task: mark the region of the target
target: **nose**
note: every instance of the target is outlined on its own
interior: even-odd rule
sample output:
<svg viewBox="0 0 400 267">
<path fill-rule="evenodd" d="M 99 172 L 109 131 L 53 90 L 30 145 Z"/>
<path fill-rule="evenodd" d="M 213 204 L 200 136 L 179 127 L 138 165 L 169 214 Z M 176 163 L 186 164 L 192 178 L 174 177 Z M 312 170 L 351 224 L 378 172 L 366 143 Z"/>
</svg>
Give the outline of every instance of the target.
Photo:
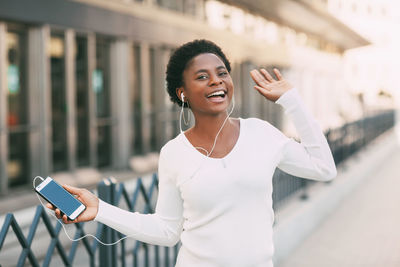
<svg viewBox="0 0 400 267">
<path fill-rule="evenodd" d="M 210 76 L 210 86 L 214 86 L 217 85 L 222 84 L 222 79 L 216 74 L 214 74 Z"/>
</svg>

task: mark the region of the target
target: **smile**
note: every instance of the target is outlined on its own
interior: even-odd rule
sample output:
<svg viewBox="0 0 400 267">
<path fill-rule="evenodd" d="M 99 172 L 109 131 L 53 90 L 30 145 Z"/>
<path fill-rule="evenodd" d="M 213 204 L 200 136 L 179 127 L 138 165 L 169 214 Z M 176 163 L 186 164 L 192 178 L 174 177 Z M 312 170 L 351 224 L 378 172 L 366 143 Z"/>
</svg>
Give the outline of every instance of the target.
<svg viewBox="0 0 400 267">
<path fill-rule="evenodd" d="M 227 97 L 227 92 L 228 91 L 220 89 L 222 90 L 217 90 L 207 95 L 206 96 L 208 100 L 209 101 L 213 103 L 222 103 L 226 101 Z"/>
<path fill-rule="evenodd" d="M 207 94 L 207 98 L 223 98 L 225 97 L 227 92 L 223 90 L 217 90 L 219 91 L 215 91 L 208 95 Z"/>
</svg>

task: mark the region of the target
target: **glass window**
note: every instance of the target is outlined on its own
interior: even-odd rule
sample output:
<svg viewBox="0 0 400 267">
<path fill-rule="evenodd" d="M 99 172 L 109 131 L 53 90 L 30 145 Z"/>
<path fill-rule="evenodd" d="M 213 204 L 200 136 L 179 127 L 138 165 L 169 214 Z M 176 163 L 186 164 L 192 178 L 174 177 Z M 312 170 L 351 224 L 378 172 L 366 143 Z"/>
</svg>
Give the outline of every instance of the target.
<svg viewBox="0 0 400 267">
<path fill-rule="evenodd" d="M 89 106 L 88 95 L 89 91 L 88 80 L 88 47 L 87 37 L 77 36 L 76 39 L 75 59 L 76 69 L 76 111 L 77 133 L 77 166 L 86 166 L 90 164 L 89 155 L 90 155 L 89 138 Z"/>
<path fill-rule="evenodd" d="M 92 81 L 94 93 L 95 93 L 98 134 L 97 147 L 97 157 L 98 167 L 103 167 L 111 165 L 111 109 L 110 105 L 111 101 L 110 86 L 110 40 L 104 37 L 96 37 L 96 67 L 92 75 Z"/>
<path fill-rule="evenodd" d="M 10 186 L 26 183 L 29 172 L 28 149 L 28 134 L 29 130 L 28 119 L 28 94 L 26 84 L 26 58 L 27 48 L 26 43 L 27 39 L 25 31 L 20 29 L 12 29 L 15 27 L 10 27 L 6 37 L 7 47 L 7 85 L 8 89 L 7 94 L 8 107 L 7 114 L 8 136 L 8 151 L 7 174 Z"/>
<path fill-rule="evenodd" d="M 67 114 L 65 80 L 65 62 L 64 35 L 61 33 L 52 33 L 50 40 L 50 52 L 51 86 L 51 107 L 52 129 L 52 147 L 53 167 L 53 171 L 59 171 L 68 169 L 67 152 Z"/>
<path fill-rule="evenodd" d="M 143 152 L 142 123 L 142 107 L 141 94 L 142 86 L 141 75 L 142 71 L 141 60 L 141 49 L 139 45 L 134 45 L 134 72 L 135 70 L 134 77 L 134 85 L 131 102 L 132 106 L 133 116 L 133 126 L 134 136 L 133 134 L 134 139 L 132 143 L 134 148 L 132 150 L 134 155 L 142 154 Z"/>
<path fill-rule="evenodd" d="M 182 12 L 183 10 L 183 0 L 157 0 L 158 5 L 165 8 L 176 11 L 178 11 Z"/>
</svg>

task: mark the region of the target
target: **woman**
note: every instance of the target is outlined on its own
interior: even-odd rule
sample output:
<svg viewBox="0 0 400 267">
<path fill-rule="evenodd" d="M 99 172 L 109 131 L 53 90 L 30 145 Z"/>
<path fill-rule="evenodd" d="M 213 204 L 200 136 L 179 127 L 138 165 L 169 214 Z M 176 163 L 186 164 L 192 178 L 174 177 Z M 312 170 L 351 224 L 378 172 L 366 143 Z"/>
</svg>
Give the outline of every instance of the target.
<svg viewBox="0 0 400 267">
<path fill-rule="evenodd" d="M 171 100 L 179 105 L 190 107 L 195 119 L 194 126 L 167 143 L 161 150 L 159 164 L 159 193 L 155 213 L 147 215 L 125 211 L 101 201 L 87 190 L 64 186 L 67 190 L 74 194 L 87 206 L 87 210 L 73 222 L 96 220 L 138 240 L 164 246 L 174 246 L 180 239 L 182 243 L 176 266 L 191 267 L 201 266 L 208 267 L 251 267 L 272 266 L 273 247 L 272 228 L 274 217 L 272 206 L 272 177 L 276 167 L 290 174 L 316 180 L 327 181 L 336 176 L 336 169 L 329 147 L 323 134 L 301 100 L 297 91 L 285 80 L 277 69 L 274 70 L 277 81 L 264 69 L 251 71 L 250 74 L 256 84 L 255 89 L 268 100 L 282 105 L 293 121 L 301 138 L 301 144 L 288 138 L 267 122 L 255 118 L 245 119 L 229 118 L 228 109 L 233 98 L 234 88 L 230 74 L 231 67 L 227 58 L 218 46 L 208 40 L 195 40 L 178 48 L 171 57 L 167 67 L 167 87 Z M 67 218 L 63 215 L 63 221 L 68 224 Z M 56 209 L 56 214 L 60 219 L 60 213 Z"/>
</svg>

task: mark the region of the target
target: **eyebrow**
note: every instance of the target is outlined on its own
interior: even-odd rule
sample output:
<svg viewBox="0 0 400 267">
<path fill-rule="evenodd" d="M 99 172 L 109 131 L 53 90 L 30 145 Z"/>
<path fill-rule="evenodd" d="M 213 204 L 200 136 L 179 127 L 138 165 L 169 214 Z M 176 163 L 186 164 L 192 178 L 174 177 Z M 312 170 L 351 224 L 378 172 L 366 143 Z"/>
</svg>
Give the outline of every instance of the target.
<svg viewBox="0 0 400 267">
<path fill-rule="evenodd" d="M 206 69 L 201 69 L 197 71 L 196 70 L 195 74 L 203 72 L 208 72 L 208 70 Z M 216 70 L 225 69 L 226 69 L 226 67 L 222 65 L 220 67 L 219 65 L 216 69 Z"/>
</svg>

